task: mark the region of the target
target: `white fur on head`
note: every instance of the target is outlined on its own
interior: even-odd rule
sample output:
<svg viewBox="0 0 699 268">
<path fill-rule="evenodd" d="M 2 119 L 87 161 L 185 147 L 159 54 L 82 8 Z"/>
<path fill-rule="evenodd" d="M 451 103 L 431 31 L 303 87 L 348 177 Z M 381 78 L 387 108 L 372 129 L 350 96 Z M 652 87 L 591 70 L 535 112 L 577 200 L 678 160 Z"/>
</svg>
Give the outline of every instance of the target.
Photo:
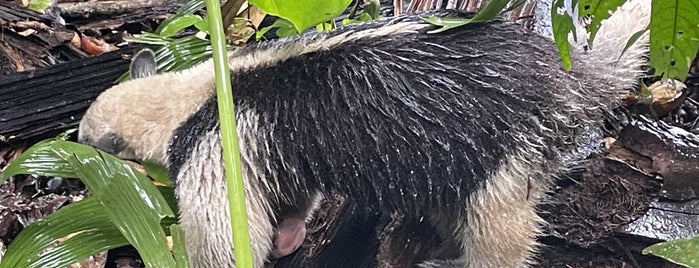
<svg viewBox="0 0 699 268">
<path fill-rule="evenodd" d="M 118 157 L 126 159 L 151 160 L 167 166 L 167 150 L 174 131 L 192 114 L 198 110 L 205 101 L 215 94 L 214 80 L 211 61 L 207 61 L 192 68 L 179 72 L 165 73 L 127 81 L 113 87 L 102 93 L 90 107 L 80 122 L 79 133 L 79 141 L 103 149 L 105 140 L 113 138 L 118 139 L 118 147 L 115 152 Z"/>
</svg>

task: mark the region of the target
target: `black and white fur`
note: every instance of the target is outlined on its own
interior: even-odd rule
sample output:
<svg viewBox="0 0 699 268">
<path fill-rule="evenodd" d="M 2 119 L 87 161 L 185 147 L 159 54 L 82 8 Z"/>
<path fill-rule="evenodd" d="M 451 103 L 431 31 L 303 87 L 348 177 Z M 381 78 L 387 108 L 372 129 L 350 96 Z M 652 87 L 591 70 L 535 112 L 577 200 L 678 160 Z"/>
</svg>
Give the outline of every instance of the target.
<svg viewBox="0 0 699 268">
<path fill-rule="evenodd" d="M 290 248 L 280 247 L 280 235 L 296 229 L 279 226 L 288 221 L 308 220 L 325 192 L 336 190 L 369 213 L 399 213 L 434 227 L 435 235 L 461 252 L 458 258 L 423 260 L 421 266 L 492 267 L 526 267 L 532 262 L 537 246 L 535 239 L 543 223 L 534 208 L 551 184 L 552 175 L 564 171 L 563 157 L 575 148 L 575 138 L 587 127 L 599 127 L 603 110 L 610 108 L 617 96 L 634 86 L 646 50 L 647 34 L 617 62 L 617 57 L 629 36 L 647 25 L 650 11 L 649 0 L 632 0 L 604 24 L 592 51 L 575 50 L 573 72 L 563 71 L 554 44 L 545 38 L 521 31 L 518 25 L 503 21 L 475 24 L 436 34 L 425 34 L 435 28 L 414 14 L 341 28 L 330 33 L 314 33 L 239 48 L 229 54 L 241 151 L 255 267 L 262 267 L 271 255 L 285 255 Z M 223 173 L 212 63 L 208 61 L 185 71 L 154 75 L 125 82 L 104 92 L 90 108 L 80 124 L 79 140 L 124 157 L 165 163 L 176 180 L 180 215 L 192 267 L 234 267 L 225 183 Z"/>
</svg>

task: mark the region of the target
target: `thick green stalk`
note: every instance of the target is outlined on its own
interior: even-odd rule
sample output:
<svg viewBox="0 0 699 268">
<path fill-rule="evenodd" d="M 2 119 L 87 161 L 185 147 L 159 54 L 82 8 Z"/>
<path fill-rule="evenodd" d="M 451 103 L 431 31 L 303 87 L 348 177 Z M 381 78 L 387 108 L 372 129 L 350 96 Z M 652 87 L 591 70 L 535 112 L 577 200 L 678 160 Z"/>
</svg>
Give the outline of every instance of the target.
<svg viewBox="0 0 699 268">
<path fill-rule="evenodd" d="M 219 0 L 206 0 L 207 14 L 212 45 L 219 113 L 223 153 L 231 219 L 236 267 L 243 268 L 249 268 L 253 267 L 247 216 L 241 165 L 236 127 L 233 97 L 226 48 L 226 41 L 223 26 Z"/>
</svg>

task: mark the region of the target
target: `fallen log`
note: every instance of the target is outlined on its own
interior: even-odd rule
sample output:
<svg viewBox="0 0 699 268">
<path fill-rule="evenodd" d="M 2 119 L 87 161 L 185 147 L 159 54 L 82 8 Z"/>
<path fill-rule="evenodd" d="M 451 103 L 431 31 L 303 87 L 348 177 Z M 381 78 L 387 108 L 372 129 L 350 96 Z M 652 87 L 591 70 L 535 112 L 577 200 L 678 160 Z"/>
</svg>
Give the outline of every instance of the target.
<svg viewBox="0 0 699 268">
<path fill-rule="evenodd" d="M 23 72 L 10 75 L 0 76 L 0 138 L 9 143 L 47 138 L 77 126 L 85 111 L 93 100 L 102 92 L 113 85 L 116 80 L 128 70 L 130 61 L 125 56 L 135 51 L 131 48 L 125 48 L 117 51 L 106 53 L 100 56 L 76 60 L 48 67 Z"/>
</svg>

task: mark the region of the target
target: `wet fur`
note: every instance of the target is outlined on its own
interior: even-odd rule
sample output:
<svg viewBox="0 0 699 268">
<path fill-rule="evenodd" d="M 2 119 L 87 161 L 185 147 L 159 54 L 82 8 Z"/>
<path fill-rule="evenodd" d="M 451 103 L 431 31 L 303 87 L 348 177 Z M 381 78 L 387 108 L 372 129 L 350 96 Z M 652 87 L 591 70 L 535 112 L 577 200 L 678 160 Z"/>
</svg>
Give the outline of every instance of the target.
<svg viewBox="0 0 699 268">
<path fill-rule="evenodd" d="M 435 235 L 460 247 L 460 258 L 424 260 L 422 266 L 521 267 L 531 263 L 536 248 L 535 237 L 543 224 L 533 208 L 550 185 L 551 175 L 562 171 L 565 155 L 576 148 L 575 139 L 586 127 L 598 127 L 602 110 L 610 107 L 612 99 L 632 87 L 645 49 L 642 44 L 626 51 L 626 60 L 614 64 L 608 51 L 600 43 L 592 51 L 574 53 L 575 71 L 566 73 L 559 66 L 555 48 L 550 40 L 520 31 L 518 26 L 502 21 L 467 26 L 436 35 L 424 34 L 433 27 L 410 15 L 354 26 L 327 34 L 310 33 L 303 36 L 258 44 L 234 51 L 230 55 L 251 230 L 256 267 L 262 266 L 271 250 L 276 223 L 286 212 L 309 216 L 322 192 L 337 190 L 370 213 L 400 213 L 416 219 L 427 219 L 435 228 Z M 208 62 L 183 72 L 157 75 L 124 83 L 102 94 L 81 124 L 81 139 L 91 144 L 110 133 L 122 141 L 122 156 L 160 161 L 169 165 L 172 177 L 177 178 L 177 191 L 192 267 L 232 267 L 230 232 L 217 126 L 212 67 Z M 120 98 L 146 104 L 146 112 L 125 113 L 114 101 Z M 596 40 L 619 41 L 606 38 L 618 32 L 603 28 Z M 627 37 L 636 31 L 623 30 Z"/>
</svg>

